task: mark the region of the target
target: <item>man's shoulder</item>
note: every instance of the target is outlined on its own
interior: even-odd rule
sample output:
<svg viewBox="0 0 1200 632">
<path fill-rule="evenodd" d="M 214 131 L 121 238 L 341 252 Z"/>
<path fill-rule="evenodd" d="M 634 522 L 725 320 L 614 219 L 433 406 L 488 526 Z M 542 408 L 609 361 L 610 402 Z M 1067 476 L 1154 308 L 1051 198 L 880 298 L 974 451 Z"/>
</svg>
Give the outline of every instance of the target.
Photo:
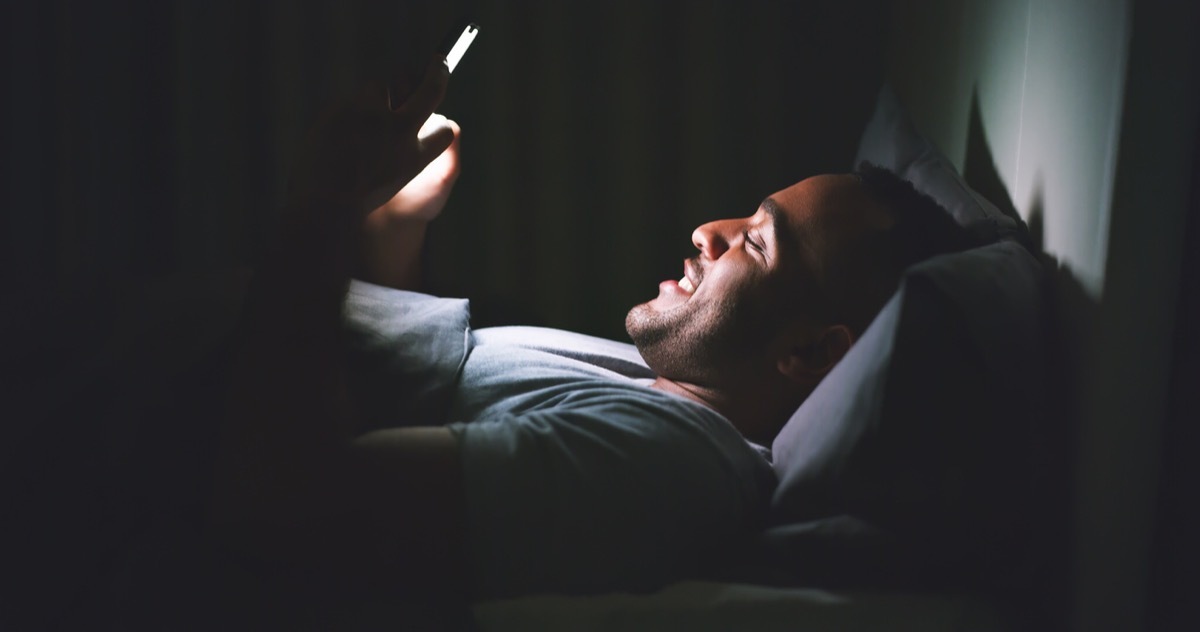
<svg viewBox="0 0 1200 632">
<path fill-rule="evenodd" d="M 475 345 L 494 345 L 536 351 L 580 362 L 614 372 L 624 377 L 638 379 L 651 379 L 655 377 L 633 344 L 565 330 L 541 327 L 519 326 L 481 328 L 474 332 Z"/>
<path fill-rule="evenodd" d="M 403 330 L 423 330 L 431 328 L 452 328 L 460 332 L 468 326 L 470 311 L 467 299 L 439 297 L 419 292 L 395 289 L 358 280 L 351 280 L 343 307 L 343 320 L 352 328 L 390 332 L 399 332 Z"/>
<path fill-rule="evenodd" d="M 757 523 L 775 483 L 772 467 L 719 413 L 700 404 L 627 379 L 595 378 L 543 385 L 527 406 L 511 404 L 500 414 L 450 426 L 458 442 L 463 467 L 475 574 L 484 593 L 534 592 L 551 586 L 580 591 L 610 590 L 673 577 L 700 552 L 710 551 Z"/>
<path fill-rule="evenodd" d="M 464 299 L 442 298 L 420 293 L 394 289 L 360 281 L 352 281 L 343 304 L 342 318 L 350 387 L 366 427 L 381 428 L 418 423 L 439 423 L 445 420 L 454 386 L 469 353 L 469 303 Z"/>
</svg>

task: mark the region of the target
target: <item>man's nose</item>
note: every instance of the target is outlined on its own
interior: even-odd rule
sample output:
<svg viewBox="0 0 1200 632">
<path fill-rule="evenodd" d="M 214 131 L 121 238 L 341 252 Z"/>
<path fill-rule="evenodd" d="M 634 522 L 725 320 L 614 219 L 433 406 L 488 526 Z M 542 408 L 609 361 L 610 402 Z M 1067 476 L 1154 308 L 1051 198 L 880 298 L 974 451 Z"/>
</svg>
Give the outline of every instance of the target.
<svg viewBox="0 0 1200 632">
<path fill-rule="evenodd" d="M 711 260 L 719 258 L 723 253 L 729 249 L 730 239 L 728 232 L 727 221 L 714 221 L 702 225 L 696 228 L 692 235 L 693 243 L 703 256 Z"/>
</svg>

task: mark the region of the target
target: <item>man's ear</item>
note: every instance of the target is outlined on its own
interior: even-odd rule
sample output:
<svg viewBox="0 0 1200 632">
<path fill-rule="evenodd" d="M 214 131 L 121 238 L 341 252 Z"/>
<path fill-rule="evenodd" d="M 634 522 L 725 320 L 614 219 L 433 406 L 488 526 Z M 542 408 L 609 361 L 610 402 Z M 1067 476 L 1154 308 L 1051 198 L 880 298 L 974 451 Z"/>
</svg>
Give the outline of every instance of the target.
<svg viewBox="0 0 1200 632">
<path fill-rule="evenodd" d="M 814 386 L 846 355 L 854 341 L 854 335 L 846 325 L 834 325 L 824 329 L 814 337 L 797 336 L 788 346 L 785 353 L 780 356 L 777 362 L 777 369 L 792 382 Z"/>
</svg>

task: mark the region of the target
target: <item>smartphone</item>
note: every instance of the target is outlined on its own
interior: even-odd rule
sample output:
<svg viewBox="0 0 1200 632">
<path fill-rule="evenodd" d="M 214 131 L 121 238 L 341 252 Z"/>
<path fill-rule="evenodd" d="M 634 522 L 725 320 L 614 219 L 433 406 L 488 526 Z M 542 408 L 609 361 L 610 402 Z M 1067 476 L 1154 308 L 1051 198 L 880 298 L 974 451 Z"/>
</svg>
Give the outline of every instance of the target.
<svg viewBox="0 0 1200 632">
<path fill-rule="evenodd" d="M 452 73 L 467 50 L 478 34 L 479 29 L 478 25 L 468 20 L 461 20 L 448 33 L 438 50 L 439 53 L 444 55 L 448 69 Z"/>
<path fill-rule="evenodd" d="M 478 34 L 479 29 L 478 25 L 465 18 L 456 22 L 455 26 L 451 28 L 435 50 L 435 55 L 439 55 L 446 60 L 447 67 L 450 72 L 454 70 L 465 53 Z M 412 81 L 422 75 L 418 73 L 400 73 L 399 77 L 388 83 L 388 95 L 390 107 L 395 108 L 412 92 L 419 80 Z M 397 98 L 398 94 L 405 98 Z"/>
</svg>

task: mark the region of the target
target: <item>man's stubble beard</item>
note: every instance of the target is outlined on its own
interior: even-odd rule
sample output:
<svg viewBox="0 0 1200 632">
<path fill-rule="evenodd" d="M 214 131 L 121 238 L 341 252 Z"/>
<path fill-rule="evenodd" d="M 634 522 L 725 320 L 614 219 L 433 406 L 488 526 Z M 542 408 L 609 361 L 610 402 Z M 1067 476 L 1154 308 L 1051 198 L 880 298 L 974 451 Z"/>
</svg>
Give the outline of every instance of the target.
<svg viewBox="0 0 1200 632">
<path fill-rule="evenodd" d="M 667 312 L 657 312 L 646 302 L 631 309 L 626 318 L 626 330 L 649 367 L 660 377 L 717 387 L 739 370 L 740 366 L 762 342 L 763 323 L 749 314 L 735 300 L 724 298 L 708 303 L 688 303 Z"/>
</svg>

